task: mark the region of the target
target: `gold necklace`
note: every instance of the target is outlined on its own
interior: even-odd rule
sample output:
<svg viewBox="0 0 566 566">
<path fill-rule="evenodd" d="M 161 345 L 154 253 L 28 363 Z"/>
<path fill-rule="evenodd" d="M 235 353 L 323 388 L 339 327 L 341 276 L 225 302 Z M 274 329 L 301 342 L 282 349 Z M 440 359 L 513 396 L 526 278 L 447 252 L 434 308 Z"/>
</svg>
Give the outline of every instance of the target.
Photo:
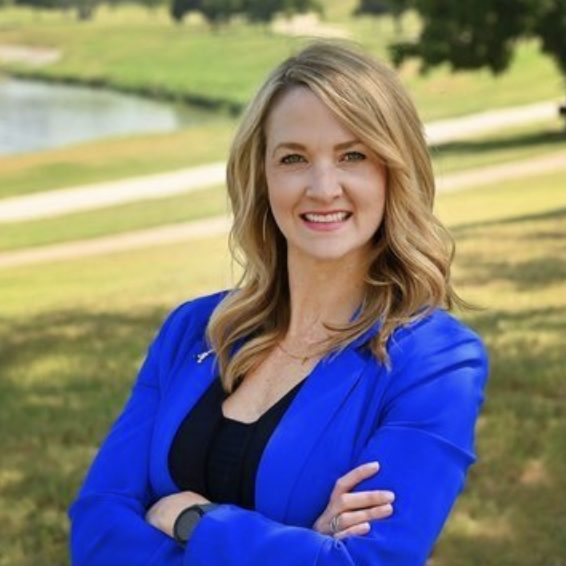
<svg viewBox="0 0 566 566">
<path fill-rule="evenodd" d="M 283 347 L 281 343 L 278 342 L 277 345 L 282 351 L 290 357 L 297 360 L 301 361 L 302 364 L 304 364 L 310 359 L 315 356 L 312 354 L 308 356 L 298 356 L 290 352 L 285 348 Z"/>
</svg>

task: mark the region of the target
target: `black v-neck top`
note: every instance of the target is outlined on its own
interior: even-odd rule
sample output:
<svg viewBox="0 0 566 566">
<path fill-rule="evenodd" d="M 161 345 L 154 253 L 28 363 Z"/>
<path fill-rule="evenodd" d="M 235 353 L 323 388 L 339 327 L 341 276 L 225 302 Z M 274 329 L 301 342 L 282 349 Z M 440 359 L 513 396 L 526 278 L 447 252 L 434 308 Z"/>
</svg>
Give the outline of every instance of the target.
<svg viewBox="0 0 566 566">
<path fill-rule="evenodd" d="M 276 427 L 306 378 L 300 382 L 268 410 L 257 420 L 251 423 L 244 423 L 224 416 L 222 412 L 222 402 L 229 396 L 223 389 L 218 375 L 182 422 L 174 438 L 168 457 L 169 470 L 172 478 L 181 490 L 195 491 L 215 503 L 232 503 L 251 510 L 255 509 L 255 487 L 256 473 L 263 451 Z"/>
</svg>

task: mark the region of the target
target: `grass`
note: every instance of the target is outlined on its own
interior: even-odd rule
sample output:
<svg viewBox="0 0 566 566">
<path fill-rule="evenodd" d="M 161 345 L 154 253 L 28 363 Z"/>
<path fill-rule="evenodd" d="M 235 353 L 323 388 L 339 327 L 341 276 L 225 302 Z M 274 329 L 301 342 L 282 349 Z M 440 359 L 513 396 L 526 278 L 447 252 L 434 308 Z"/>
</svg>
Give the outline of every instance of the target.
<svg viewBox="0 0 566 566">
<path fill-rule="evenodd" d="M 66 563 L 68 529 L 66 511 L 102 438 L 125 401 L 148 344 L 167 311 L 186 298 L 231 285 L 226 239 L 221 237 L 61 263 L 0 270 L 0 359 L 0 452 L 0 566 Z M 565 185 L 566 171 L 438 196 L 437 212 L 451 227 L 459 246 L 453 274 L 462 296 L 485 307 L 461 316 L 485 338 L 492 361 L 487 401 L 479 423 L 477 447 L 480 458 L 434 552 L 433 566 L 561 565 L 566 554 L 566 526 L 560 494 L 566 492 L 566 416 L 562 346 L 566 325 Z M 0 42 L 60 46 L 66 54 L 61 63 L 43 70 L 53 78 L 102 82 L 128 89 L 238 104 L 244 102 L 269 68 L 303 40 L 273 37 L 264 30 L 237 24 L 215 35 L 196 22 L 175 28 L 162 11 L 150 13 L 130 7 L 101 11 L 93 23 L 79 24 L 56 13 L 33 14 L 20 8 L 0 10 Z M 235 121 L 222 115 L 216 122 L 173 134 L 121 138 L 0 160 L 0 197 L 171 170 L 225 158 Z M 426 120 L 558 97 L 564 92 L 558 74 L 534 43 L 523 43 L 508 74 L 496 79 L 485 72 L 450 75 L 445 67 L 421 78 L 412 64 L 400 71 Z M 219 187 L 196 193 L 69 216 L 2 227 L 1 250 L 95 236 L 197 218 L 224 211 L 225 194 Z M 434 168 L 441 174 L 549 153 L 564 146 L 557 125 L 536 124 L 433 148 Z M 341 23 L 374 52 L 382 55 L 392 34 L 391 22 L 348 18 L 354 0 L 328 0 L 327 20 Z M 419 25 L 410 17 L 405 21 L 410 33 Z"/>
<path fill-rule="evenodd" d="M 4 225 L 0 239 L 0 251 L 10 250 L 117 234 L 129 231 L 200 219 L 225 213 L 228 209 L 226 190 L 223 186 L 162 199 L 138 202 L 99 210 L 72 214 L 48 219 L 22 222 Z"/>
<path fill-rule="evenodd" d="M 151 95 L 238 108 L 245 104 L 269 70 L 290 53 L 305 43 L 306 39 L 274 35 L 263 26 L 251 26 L 239 21 L 213 34 L 200 20 L 175 26 L 163 9 L 150 13 L 139 7 L 128 6 L 119 8 L 101 8 L 93 21 L 79 23 L 60 13 L 36 14 L 25 8 L 4 8 L 0 13 L 0 43 L 55 47 L 62 50 L 63 56 L 57 63 L 40 68 L 4 63 L 1 67 L 10 72 L 51 79 L 83 82 Z M 519 44 L 515 59 L 508 72 L 496 78 L 486 71 L 451 74 L 447 66 L 439 68 L 425 77 L 418 75 L 416 64 L 410 63 L 401 70 L 401 77 L 413 95 L 425 119 L 429 120 L 511 105 L 523 104 L 563 96 L 563 82 L 553 62 L 541 53 L 535 41 Z M 355 2 L 348 1 L 343 8 L 333 1 L 328 6 L 328 23 L 341 25 L 369 50 L 382 58 L 386 57 L 387 46 L 395 37 L 394 27 L 388 18 L 378 21 L 368 18 L 353 19 L 350 14 Z M 419 24 L 413 15 L 405 18 L 406 35 L 413 35 Z"/>
<path fill-rule="evenodd" d="M 201 218 L 226 212 L 227 206 L 224 187 L 217 187 L 193 193 L 50 218 L 3 225 L 0 237 L 0 252 L 107 235 Z M 200 137 L 191 132 L 161 137 L 161 143 L 156 140 L 152 145 L 147 137 L 134 138 L 127 144 L 112 143 L 108 148 L 99 143 L 49 153 L 9 159 L 0 162 L 0 170 L 10 171 L 13 182 L 8 188 L 32 186 L 32 181 L 44 172 L 67 160 L 83 165 L 85 171 L 102 172 L 114 172 L 115 168 L 136 167 L 139 175 L 141 167 L 150 168 L 149 162 L 161 166 L 166 163 L 180 167 L 185 156 L 196 160 L 208 152 L 217 151 L 217 158 L 221 160 L 220 148 L 228 149 L 229 128 L 223 125 L 211 130 L 203 129 Z M 565 138 L 558 122 L 550 123 L 546 122 L 503 131 L 462 142 L 455 142 L 432 148 L 434 164 L 437 174 L 446 175 L 453 172 L 536 156 L 556 151 L 564 147 Z M 78 174 L 81 168 L 72 168 L 73 174 Z M 198 143 L 206 138 L 207 144 Z M 131 161 L 127 165 L 127 155 Z"/>
<path fill-rule="evenodd" d="M 3 306 L 0 321 L 0 340 L 3 364 L 0 368 L 0 447 L 3 456 L 0 466 L 1 565 L 18 566 L 40 563 L 65 564 L 68 527 L 65 512 L 98 445 L 124 402 L 149 341 L 167 311 L 186 298 L 231 285 L 225 238 L 214 238 L 102 257 L 0 271 Z M 566 325 L 565 194 L 566 171 L 526 181 L 521 180 L 439 196 L 437 212 L 450 226 L 459 244 L 454 277 L 462 296 L 483 306 L 485 310 L 466 312 L 461 316 L 484 337 L 490 351 L 491 371 L 487 399 L 478 428 L 478 462 L 471 471 L 467 488 L 459 500 L 434 553 L 433 566 L 559 565 L 566 552 L 564 516 L 560 494 L 565 492 L 566 386 L 563 373 L 562 346 Z"/>
<path fill-rule="evenodd" d="M 517 162 L 560 151 L 566 148 L 566 135 L 563 124 L 557 120 L 549 122 L 538 122 L 518 127 L 504 129 L 479 135 L 467 140 L 455 141 L 432 147 L 431 152 L 435 173 L 444 175 L 509 162 Z"/>
<path fill-rule="evenodd" d="M 217 122 L 195 127 L 172 134 L 145 135 L 122 137 L 77 145 L 35 153 L 0 158 L 0 198 L 44 191 L 48 190 L 115 180 L 135 176 L 164 172 L 221 160 L 225 158 L 235 126 L 232 120 L 221 120 Z"/>
</svg>

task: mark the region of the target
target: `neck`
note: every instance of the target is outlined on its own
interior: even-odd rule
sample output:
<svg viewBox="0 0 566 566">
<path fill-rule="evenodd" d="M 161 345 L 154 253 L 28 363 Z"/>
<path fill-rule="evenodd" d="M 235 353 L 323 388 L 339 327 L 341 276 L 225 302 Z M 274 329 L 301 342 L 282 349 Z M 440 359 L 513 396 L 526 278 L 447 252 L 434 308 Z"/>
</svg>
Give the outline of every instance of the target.
<svg viewBox="0 0 566 566">
<path fill-rule="evenodd" d="M 288 265 L 291 315 L 286 337 L 291 342 L 313 342 L 327 336 L 329 332 L 324 328 L 323 323 L 347 323 L 363 300 L 364 286 L 363 281 L 367 267 L 360 254 L 347 256 L 336 260 L 319 260 L 288 250 Z"/>
</svg>

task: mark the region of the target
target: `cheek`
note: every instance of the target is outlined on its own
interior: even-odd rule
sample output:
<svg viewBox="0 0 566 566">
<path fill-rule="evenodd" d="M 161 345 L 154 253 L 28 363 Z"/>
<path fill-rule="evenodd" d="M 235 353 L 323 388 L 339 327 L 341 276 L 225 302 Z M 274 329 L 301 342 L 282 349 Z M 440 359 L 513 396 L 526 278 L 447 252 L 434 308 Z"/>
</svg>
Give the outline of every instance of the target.
<svg viewBox="0 0 566 566">
<path fill-rule="evenodd" d="M 298 192 L 296 187 L 297 183 L 293 180 L 292 176 L 280 174 L 273 172 L 266 172 L 266 177 L 269 203 L 276 218 L 279 214 L 287 213 L 297 204 Z"/>
</svg>

